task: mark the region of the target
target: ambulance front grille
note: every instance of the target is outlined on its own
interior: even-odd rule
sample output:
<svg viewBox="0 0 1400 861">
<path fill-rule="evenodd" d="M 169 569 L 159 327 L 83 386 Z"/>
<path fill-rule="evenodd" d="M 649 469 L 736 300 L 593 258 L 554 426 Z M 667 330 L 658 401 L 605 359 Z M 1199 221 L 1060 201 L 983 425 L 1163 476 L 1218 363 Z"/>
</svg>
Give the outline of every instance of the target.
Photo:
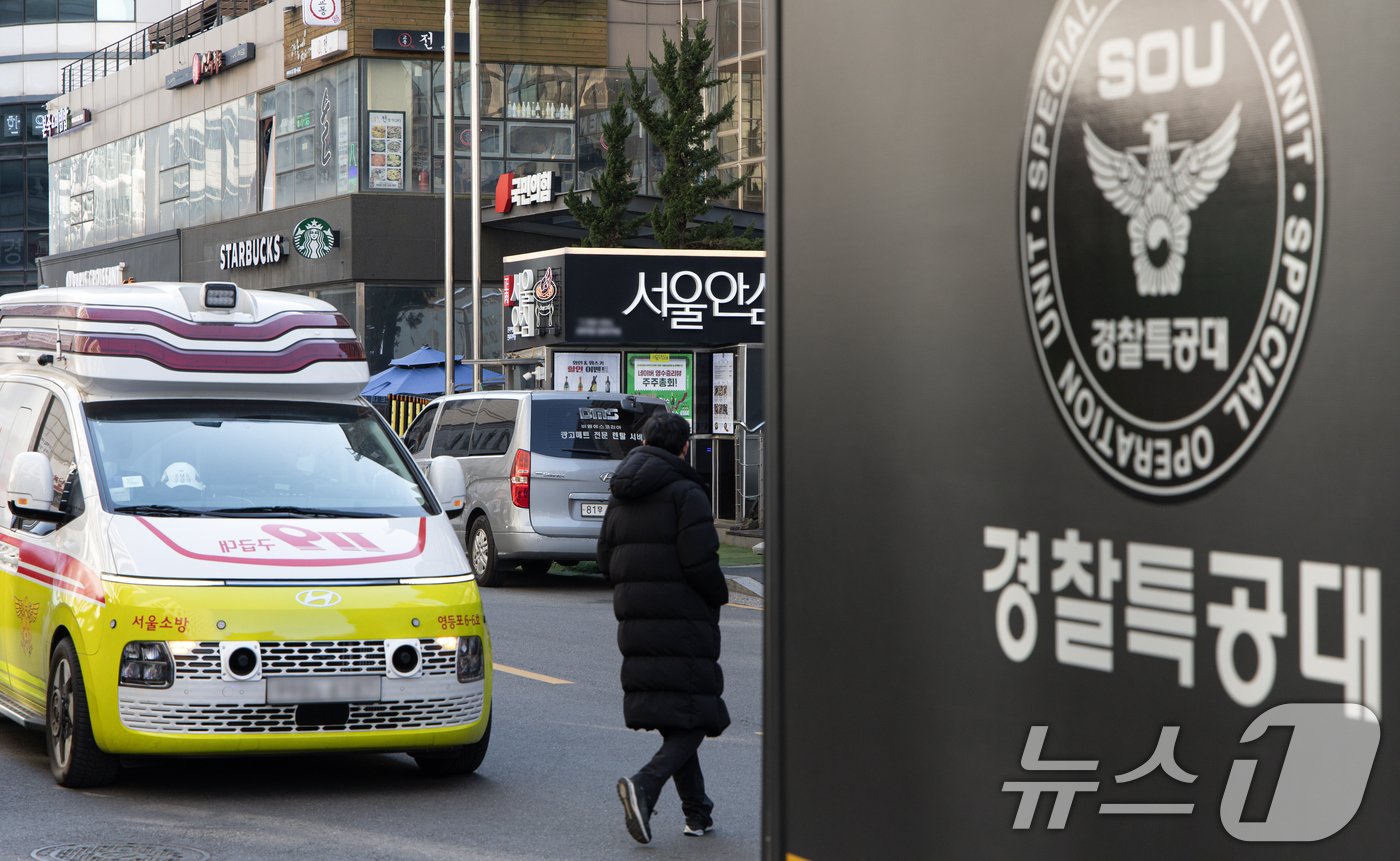
<svg viewBox="0 0 1400 861">
<path fill-rule="evenodd" d="M 297 705 L 258 705 L 155 701 L 136 698 L 124 699 L 119 703 L 120 719 L 129 730 L 149 732 L 197 734 L 316 734 L 336 732 L 381 731 L 442 728 L 471 724 L 481 718 L 485 693 L 479 690 L 463 697 L 443 697 L 349 705 L 346 724 L 298 726 L 296 718 Z"/>
<path fill-rule="evenodd" d="M 345 640 L 341 641 L 273 641 L 260 643 L 263 676 L 305 676 L 381 674 L 386 670 L 383 640 Z M 221 678 L 220 650 L 218 641 L 198 642 L 189 654 L 176 656 L 177 678 L 183 680 L 216 680 Z M 432 639 L 419 639 L 422 651 L 424 675 L 455 673 L 455 653 Z"/>
</svg>

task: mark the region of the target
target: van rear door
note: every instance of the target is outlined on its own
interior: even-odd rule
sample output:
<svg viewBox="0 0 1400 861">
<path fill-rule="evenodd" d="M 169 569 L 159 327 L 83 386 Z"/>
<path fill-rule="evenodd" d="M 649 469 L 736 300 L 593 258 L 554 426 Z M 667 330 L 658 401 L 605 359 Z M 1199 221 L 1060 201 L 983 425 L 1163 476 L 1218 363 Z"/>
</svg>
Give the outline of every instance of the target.
<svg viewBox="0 0 1400 861">
<path fill-rule="evenodd" d="M 539 535 L 566 537 L 592 537 L 598 535 L 609 494 L 609 482 L 625 454 L 641 443 L 641 426 L 654 411 L 666 409 L 663 404 L 627 398 L 581 397 L 568 399 L 540 397 L 533 399 L 531 422 L 531 525 Z"/>
</svg>

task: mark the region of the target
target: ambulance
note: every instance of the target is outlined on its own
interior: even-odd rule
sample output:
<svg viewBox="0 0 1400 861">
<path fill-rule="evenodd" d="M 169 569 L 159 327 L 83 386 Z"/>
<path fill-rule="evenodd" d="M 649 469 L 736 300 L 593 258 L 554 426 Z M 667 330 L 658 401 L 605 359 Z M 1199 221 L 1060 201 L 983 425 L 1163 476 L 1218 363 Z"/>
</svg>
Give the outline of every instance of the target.
<svg viewBox="0 0 1400 861">
<path fill-rule="evenodd" d="M 358 394 L 368 379 L 363 350 L 345 318 L 318 300 L 212 282 L 42 289 L 0 297 L 0 546 L 0 714 L 43 732 L 55 781 L 66 787 L 96 786 L 118 778 L 123 757 L 365 750 L 409 753 L 427 775 L 464 774 L 478 768 L 489 744 L 492 688 L 491 642 L 473 573 L 448 518 L 460 517 L 465 493 L 462 470 L 450 456 L 434 459 L 423 474 L 388 426 Z"/>
</svg>

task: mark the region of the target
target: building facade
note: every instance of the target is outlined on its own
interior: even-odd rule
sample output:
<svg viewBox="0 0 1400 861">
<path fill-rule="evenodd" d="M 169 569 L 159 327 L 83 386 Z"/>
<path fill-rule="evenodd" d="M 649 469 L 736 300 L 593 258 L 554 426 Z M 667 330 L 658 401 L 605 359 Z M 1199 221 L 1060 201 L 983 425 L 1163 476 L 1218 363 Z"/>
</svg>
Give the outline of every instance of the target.
<svg viewBox="0 0 1400 861">
<path fill-rule="evenodd" d="M 301 4 L 243 3 L 239 15 L 215 17 L 203 31 L 192 25 L 162 47 L 147 31 L 142 38 L 148 55 L 123 64 L 82 61 L 63 71 L 74 88 L 49 102 L 48 112 L 90 118 L 48 141 L 48 255 L 41 264 L 44 283 L 59 284 L 119 268 L 123 279 L 234 280 L 247 287 L 296 291 L 326 299 L 345 312 L 367 344 L 373 371 L 421 345 L 440 347 L 446 326 L 443 312 L 442 193 L 445 153 L 444 86 L 453 86 L 456 217 L 457 350 L 470 347 L 470 194 L 469 67 L 464 61 L 442 74 L 441 3 L 357 0 L 334 27 L 309 25 Z M 626 83 L 625 61 L 645 72 L 648 52 L 660 53 L 663 33 L 675 39 L 682 16 L 716 15 L 725 4 L 580 0 L 525 5 L 485 0 L 481 3 L 481 187 L 489 209 L 503 173 L 524 177 L 551 174 L 551 192 L 586 186 L 604 162 L 600 125 Z M 527 384 L 509 365 L 501 334 L 501 258 L 555 247 L 579 234 L 557 197 L 536 221 L 490 223 L 482 232 L 483 359 L 500 359 L 509 384 Z M 643 196 L 653 190 L 661 162 L 639 130 L 628 143 Z M 465 60 L 468 40 L 462 10 L 456 48 Z M 761 207 L 761 194 L 739 195 L 733 203 Z"/>
<path fill-rule="evenodd" d="M 66 64 L 91 54 L 96 49 L 129 36 L 135 29 L 169 16 L 179 4 L 179 0 L 6 0 L 0 3 L 0 293 L 35 287 L 39 283 L 37 260 L 49 252 L 49 184 L 46 139 L 52 128 L 46 103 L 62 91 L 61 70 Z"/>
</svg>

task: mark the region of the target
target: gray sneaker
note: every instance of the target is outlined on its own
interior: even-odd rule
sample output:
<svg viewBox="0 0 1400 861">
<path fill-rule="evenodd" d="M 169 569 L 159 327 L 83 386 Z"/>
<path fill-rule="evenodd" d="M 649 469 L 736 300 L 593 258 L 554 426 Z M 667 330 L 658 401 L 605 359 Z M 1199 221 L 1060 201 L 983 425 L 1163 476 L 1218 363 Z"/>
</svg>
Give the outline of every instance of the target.
<svg viewBox="0 0 1400 861">
<path fill-rule="evenodd" d="M 712 823 L 708 825 L 699 823 L 694 823 L 687 821 L 683 829 L 684 836 L 702 836 L 714 828 Z"/>
<path fill-rule="evenodd" d="M 625 777 L 619 779 L 617 785 L 618 794 L 624 808 L 627 829 L 632 837 L 641 844 L 648 844 L 651 839 L 649 820 L 651 812 L 650 805 L 640 794 L 631 779 Z"/>
</svg>

